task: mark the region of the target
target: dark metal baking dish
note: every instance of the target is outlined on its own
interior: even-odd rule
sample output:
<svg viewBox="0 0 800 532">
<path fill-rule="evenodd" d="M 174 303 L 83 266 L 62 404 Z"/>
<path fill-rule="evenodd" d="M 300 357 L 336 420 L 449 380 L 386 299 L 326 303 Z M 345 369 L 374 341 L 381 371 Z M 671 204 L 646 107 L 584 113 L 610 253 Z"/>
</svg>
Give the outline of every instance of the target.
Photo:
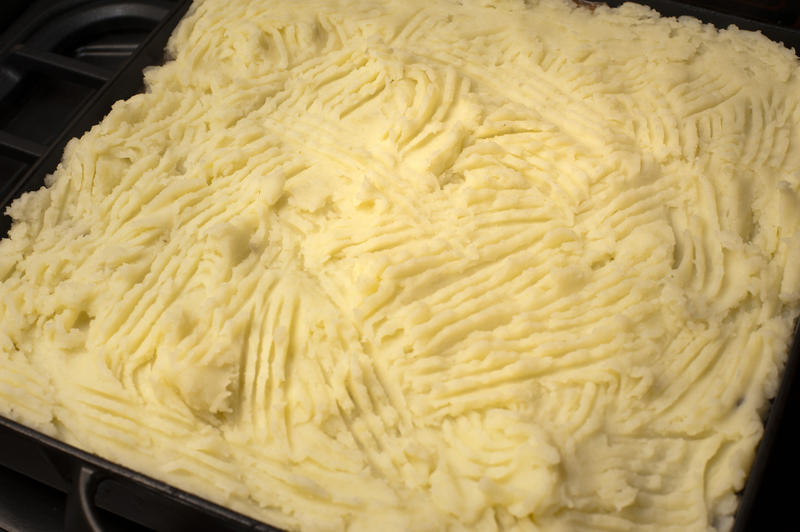
<svg viewBox="0 0 800 532">
<path fill-rule="evenodd" d="M 67 139 L 77 136 L 102 119 L 114 101 L 131 96 L 141 89 L 141 72 L 144 66 L 161 63 L 166 39 L 189 5 L 190 0 L 40 0 L 0 36 L 0 210 L 23 191 L 37 189 L 59 161 Z M 53 439 L 0 416 L 0 526 L 15 530 L 143 530 L 272 530 L 276 529 Z M 762 440 L 737 511 L 734 530 L 799 530 L 800 522 L 791 503 L 797 492 L 788 490 L 800 471 L 795 449 L 800 448 L 793 422 L 800 412 L 800 387 L 796 384 L 800 362 L 800 332 L 796 332 L 780 389 L 770 408 Z M 669 16 L 690 15 L 723 28 L 731 24 L 757 31 L 800 51 L 800 29 L 787 27 L 800 19 L 781 7 L 782 26 L 669 0 L 638 0 Z M 11 220 L 0 215 L 0 236 L 5 236 Z M 7 3 L 0 11 L 0 27 L 5 13 L 22 11 Z M 753 13 L 753 0 L 744 1 L 751 10 L 742 12 Z M 609 5 L 620 5 L 620 0 L 606 0 Z"/>
</svg>

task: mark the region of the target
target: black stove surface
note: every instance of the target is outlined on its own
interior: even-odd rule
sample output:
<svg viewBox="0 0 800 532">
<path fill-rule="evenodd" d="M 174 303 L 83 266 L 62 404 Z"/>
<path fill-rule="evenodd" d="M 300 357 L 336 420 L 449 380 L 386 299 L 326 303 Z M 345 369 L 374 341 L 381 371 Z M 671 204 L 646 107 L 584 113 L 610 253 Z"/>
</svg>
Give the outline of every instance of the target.
<svg viewBox="0 0 800 532">
<path fill-rule="evenodd" d="M 0 201 L 17 193 L 19 180 L 32 166 L 57 163 L 63 143 L 62 131 L 85 111 L 85 106 L 107 82 L 113 79 L 161 20 L 165 18 L 178 0 L 43 0 L 31 4 L 30 0 L 0 0 L 0 69 Z M 774 442 L 766 459 L 756 464 L 763 473 L 745 522 L 737 522 L 737 530 L 800 530 L 800 517 L 794 507 L 800 492 L 794 479 L 800 478 L 800 440 L 794 419 L 800 419 L 800 385 L 783 390 L 788 394 L 781 423 L 772 428 Z M 68 498 L 61 490 L 33 479 L 38 475 L 16 471 L 0 438 L 0 530 L 40 532 L 64 530 Z M 790 28 L 800 28 L 800 1 L 787 0 L 686 0 L 685 3 Z M 102 529 L 111 532 L 141 531 L 146 528 L 120 516 L 101 511 Z M 17 31 L 21 21 L 28 21 L 30 31 Z M 0 220 L 0 236 L 7 230 L 7 220 Z"/>
</svg>

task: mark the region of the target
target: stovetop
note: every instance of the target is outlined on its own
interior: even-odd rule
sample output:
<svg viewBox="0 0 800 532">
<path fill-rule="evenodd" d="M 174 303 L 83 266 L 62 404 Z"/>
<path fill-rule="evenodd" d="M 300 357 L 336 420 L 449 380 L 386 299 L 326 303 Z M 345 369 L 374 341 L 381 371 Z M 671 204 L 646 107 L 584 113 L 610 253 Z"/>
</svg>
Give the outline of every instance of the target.
<svg viewBox="0 0 800 532">
<path fill-rule="evenodd" d="M 179 0 L 40 0 L 32 4 L 29 0 L 0 0 L 0 72 L 0 200 L 17 193 L 21 176 L 38 165 L 55 167 L 67 138 L 65 128 L 88 127 L 101 117 L 87 112 L 87 105 L 105 85 L 118 77 L 132 56 Z M 800 492 L 795 481 L 800 475 L 800 438 L 792 420 L 800 416 L 800 385 L 790 388 L 782 423 L 776 429 L 775 442 L 765 462 L 757 465 L 764 473 L 744 530 L 800 530 L 800 517 L 793 506 Z M 9 467 L 7 461 L 0 468 L 0 530 L 32 532 L 64 530 L 67 497 L 64 493 Z M 793 0 L 684 0 L 688 4 L 789 28 L 800 28 L 800 2 Z M 107 512 L 102 514 L 103 529 L 112 532 L 141 531 L 147 528 Z M 9 221 L 0 215 L 0 235 L 5 235 Z"/>
</svg>

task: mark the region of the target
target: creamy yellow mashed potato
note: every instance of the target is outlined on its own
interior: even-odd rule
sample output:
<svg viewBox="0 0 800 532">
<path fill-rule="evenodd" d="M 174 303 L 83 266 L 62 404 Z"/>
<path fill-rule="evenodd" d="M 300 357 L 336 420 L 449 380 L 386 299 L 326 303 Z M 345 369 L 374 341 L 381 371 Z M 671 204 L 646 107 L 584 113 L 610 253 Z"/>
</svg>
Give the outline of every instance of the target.
<svg viewBox="0 0 800 532">
<path fill-rule="evenodd" d="M 47 187 L 21 197 L 7 210 L 16 222 L 0 248 L 0 414 L 282 528 L 307 530 L 699 530 L 728 528 L 762 431 L 761 413 L 776 390 L 800 296 L 800 70 L 794 53 L 757 34 L 662 17 L 642 6 L 580 8 L 561 0 L 523 2 L 198 0 L 170 39 L 170 62 L 146 72 L 147 92 L 117 104 L 102 122 L 68 146 Z"/>
</svg>

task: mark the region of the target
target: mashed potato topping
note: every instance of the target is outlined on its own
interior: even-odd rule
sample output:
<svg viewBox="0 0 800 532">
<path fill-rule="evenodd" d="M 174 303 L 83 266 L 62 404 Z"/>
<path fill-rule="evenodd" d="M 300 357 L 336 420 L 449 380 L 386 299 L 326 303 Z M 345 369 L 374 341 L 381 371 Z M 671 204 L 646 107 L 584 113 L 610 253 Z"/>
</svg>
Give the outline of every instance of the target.
<svg viewBox="0 0 800 532">
<path fill-rule="evenodd" d="M 307 530 L 699 530 L 728 528 L 762 431 L 761 415 L 778 384 L 800 298 L 800 74 L 795 54 L 758 34 L 665 18 L 642 6 L 582 8 L 561 0 L 506 1 L 392 0 L 289 1 L 198 0 L 170 39 L 168 63 L 146 72 L 147 92 L 117 103 L 102 122 L 68 146 L 47 187 L 22 196 L 7 210 L 16 223 L 0 246 L 0 414 L 279 527 Z"/>
</svg>

